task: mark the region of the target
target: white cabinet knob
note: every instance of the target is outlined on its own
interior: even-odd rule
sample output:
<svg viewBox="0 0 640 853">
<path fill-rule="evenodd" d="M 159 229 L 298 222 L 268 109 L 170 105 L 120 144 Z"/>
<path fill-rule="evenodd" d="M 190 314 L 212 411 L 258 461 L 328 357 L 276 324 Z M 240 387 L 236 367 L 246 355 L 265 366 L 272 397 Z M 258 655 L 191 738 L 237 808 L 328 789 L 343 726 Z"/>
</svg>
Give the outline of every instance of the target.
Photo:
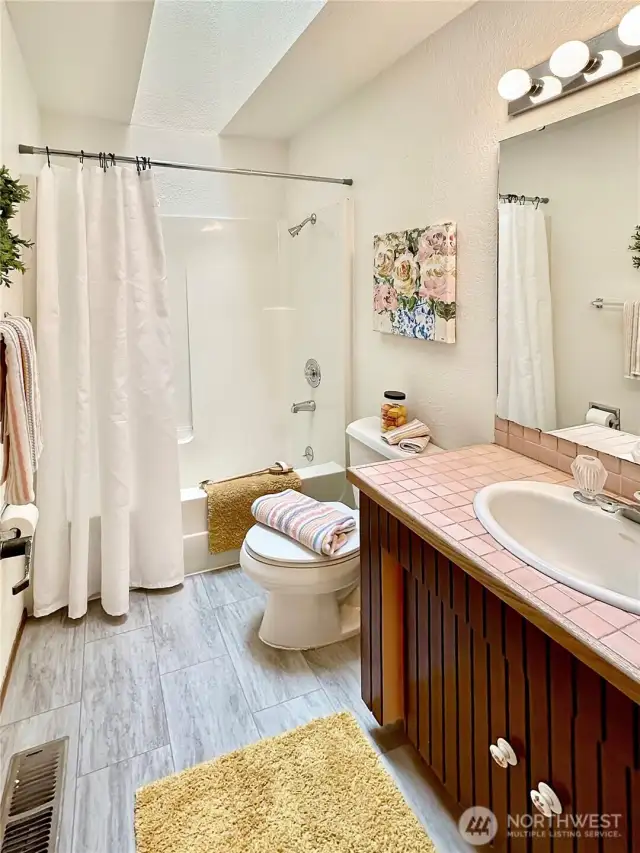
<svg viewBox="0 0 640 853">
<path fill-rule="evenodd" d="M 530 797 L 532 802 L 536 809 L 546 817 L 552 817 L 553 813 L 557 815 L 562 813 L 563 809 L 561 802 L 551 787 L 542 781 L 538 787 L 530 792 Z"/>
<path fill-rule="evenodd" d="M 498 738 L 496 744 L 490 744 L 490 753 L 492 758 L 500 767 L 505 768 L 510 765 L 514 767 L 517 763 L 517 757 L 511 745 L 503 738 Z"/>
</svg>

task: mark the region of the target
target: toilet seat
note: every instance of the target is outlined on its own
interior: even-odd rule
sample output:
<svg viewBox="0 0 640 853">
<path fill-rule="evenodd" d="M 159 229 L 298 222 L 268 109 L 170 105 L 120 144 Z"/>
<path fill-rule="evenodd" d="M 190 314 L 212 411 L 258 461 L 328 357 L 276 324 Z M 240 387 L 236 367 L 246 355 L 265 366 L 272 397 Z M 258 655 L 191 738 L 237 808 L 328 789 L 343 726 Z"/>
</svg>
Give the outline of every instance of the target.
<svg viewBox="0 0 640 853">
<path fill-rule="evenodd" d="M 243 546 L 251 557 L 262 564 L 286 568 L 312 569 L 317 570 L 324 565 L 334 567 L 359 557 L 359 512 L 339 502 L 330 502 L 331 506 L 340 511 L 352 515 L 356 521 L 356 528 L 348 537 L 347 541 L 334 556 L 330 556 L 318 554 L 282 533 L 261 524 L 255 524 L 247 533 Z"/>
</svg>

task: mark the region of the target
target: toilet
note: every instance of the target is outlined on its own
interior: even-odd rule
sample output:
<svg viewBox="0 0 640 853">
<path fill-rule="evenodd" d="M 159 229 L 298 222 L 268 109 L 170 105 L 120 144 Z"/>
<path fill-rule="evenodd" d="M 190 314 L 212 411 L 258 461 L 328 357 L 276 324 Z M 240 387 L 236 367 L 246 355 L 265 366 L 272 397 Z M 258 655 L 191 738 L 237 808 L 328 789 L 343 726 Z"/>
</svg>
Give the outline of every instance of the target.
<svg viewBox="0 0 640 853">
<path fill-rule="evenodd" d="M 266 644 L 277 648 L 301 650 L 323 646 L 354 636 L 360 631 L 359 584 L 359 512 L 340 502 L 328 502 L 330 506 L 354 516 L 357 526 L 338 553 L 331 557 L 318 554 L 277 531 L 257 523 L 247 533 L 240 552 L 240 565 L 244 572 L 267 593 L 266 607 L 259 632 L 260 639 Z M 415 457 L 385 443 L 380 436 L 380 419 L 375 416 L 354 421 L 347 428 L 350 458 L 350 465 L 354 466 L 395 459 L 406 459 Z M 443 452 L 430 442 L 422 455 Z M 354 488 L 354 499 L 357 507 L 359 501 L 358 490 Z"/>
</svg>

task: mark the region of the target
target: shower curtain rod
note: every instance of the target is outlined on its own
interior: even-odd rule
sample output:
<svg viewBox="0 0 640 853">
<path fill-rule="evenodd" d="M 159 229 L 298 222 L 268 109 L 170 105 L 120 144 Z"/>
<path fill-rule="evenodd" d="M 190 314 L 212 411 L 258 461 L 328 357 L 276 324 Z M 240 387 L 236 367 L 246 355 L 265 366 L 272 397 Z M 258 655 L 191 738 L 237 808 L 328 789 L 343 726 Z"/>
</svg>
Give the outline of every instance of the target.
<svg viewBox="0 0 640 853">
<path fill-rule="evenodd" d="M 513 203 L 519 203 L 523 204 L 525 203 L 546 204 L 551 200 L 547 197 L 532 197 L 508 193 L 504 194 L 500 192 L 499 197 L 500 201 L 507 201 Z"/>
<path fill-rule="evenodd" d="M 181 163 L 168 161 L 154 160 L 147 158 L 135 157 L 59 149 L 20 144 L 19 149 L 20 154 L 68 157 L 100 161 L 106 156 L 108 163 L 113 160 L 117 163 L 129 163 L 135 165 L 142 164 L 142 159 L 146 160 L 147 165 L 156 167 L 203 172 L 285 179 L 339 184 L 351 186 L 354 181 L 350 178 L 339 178 L 255 170 L 249 169 L 238 169 Z"/>
</svg>

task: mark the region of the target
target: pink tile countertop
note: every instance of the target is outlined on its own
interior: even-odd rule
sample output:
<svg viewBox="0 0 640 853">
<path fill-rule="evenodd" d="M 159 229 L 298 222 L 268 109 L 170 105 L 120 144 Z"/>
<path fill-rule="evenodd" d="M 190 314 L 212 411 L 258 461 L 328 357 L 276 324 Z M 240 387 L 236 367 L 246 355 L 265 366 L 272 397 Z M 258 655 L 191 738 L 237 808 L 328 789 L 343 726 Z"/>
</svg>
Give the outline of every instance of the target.
<svg viewBox="0 0 640 853">
<path fill-rule="evenodd" d="M 598 655 L 637 683 L 636 698 L 640 693 L 640 617 L 591 598 L 551 579 L 512 555 L 488 534 L 475 515 L 473 502 L 476 492 L 486 485 L 507 480 L 529 480 L 562 484 L 573 484 L 572 478 L 563 472 L 497 445 L 480 445 L 408 460 L 377 463 L 350 469 L 351 479 L 362 480 L 361 484 L 373 497 L 377 494 L 417 521 L 424 530 L 433 534 L 486 573 L 505 582 L 512 592 L 544 613 L 549 620 L 558 624 Z"/>
</svg>

